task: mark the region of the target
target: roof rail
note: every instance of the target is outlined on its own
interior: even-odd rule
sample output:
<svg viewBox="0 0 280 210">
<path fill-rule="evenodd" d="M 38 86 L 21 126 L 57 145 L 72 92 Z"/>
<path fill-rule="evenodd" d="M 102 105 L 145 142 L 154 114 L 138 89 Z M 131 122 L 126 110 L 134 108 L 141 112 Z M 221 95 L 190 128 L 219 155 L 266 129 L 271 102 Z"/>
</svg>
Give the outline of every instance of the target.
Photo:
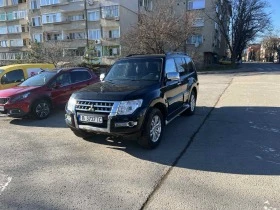
<svg viewBox="0 0 280 210">
<path fill-rule="evenodd" d="M 187 53 L 183 52 L 167 52 L 166 55 L 178 54 L 185 55 L 189 55 Z"/>
<path fill-rule="evenodd" d="M 145 55 L 143 54 L 130 54 L 125 57 L 130 57 L 138 55 Z"/>
</svg>

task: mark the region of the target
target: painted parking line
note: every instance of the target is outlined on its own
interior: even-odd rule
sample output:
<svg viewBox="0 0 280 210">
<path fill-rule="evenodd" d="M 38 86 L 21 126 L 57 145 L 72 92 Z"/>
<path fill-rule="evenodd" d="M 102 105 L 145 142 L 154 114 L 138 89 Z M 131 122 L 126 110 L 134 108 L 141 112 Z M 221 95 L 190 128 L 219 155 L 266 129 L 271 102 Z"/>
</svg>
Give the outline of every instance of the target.
<svg viewBox="0 0 280 210">
<path fill-rule="evenodd" d="M 2 174 L 0 171 L 0 196 L 2 193 L 7 187 L 11 181 L 12 179 L 12 177 L 7 176 L 9 175 Z"/>
</svg>

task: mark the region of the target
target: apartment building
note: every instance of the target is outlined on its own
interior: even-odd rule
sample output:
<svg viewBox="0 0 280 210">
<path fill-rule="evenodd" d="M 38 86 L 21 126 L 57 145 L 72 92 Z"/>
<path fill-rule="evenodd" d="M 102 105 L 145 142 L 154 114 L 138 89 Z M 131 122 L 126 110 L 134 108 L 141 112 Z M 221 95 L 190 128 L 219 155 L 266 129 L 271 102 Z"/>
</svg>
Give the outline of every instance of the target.
<svg viewBox="0 0 280 210">
<path fill-rule="evenodd" d="M 26 3 L 18 3 L 25 0 L 1 0 L 5 1 L 1 9 L 3 16 L 8 17 L 11 12 L 17 14 L 18 19 L 10 21 L 7 21 L 7 18 L 0 22 L 0 40 L 1 46 L 0 53 L 10 53 L 15 50 L 14 55 L 20 55 L 23 57 L 23 52 L 30 42 L 63 42 L 63 46 L 65 55 L 71 55 L 73 59 L 81 62 L 87 48 L 93 45 L 96 51 L 96 58 L 91 62 L 107 64 L 113 63 L 115 59 L 121 55 L 120 36 L 130 29 L 131 25 L 136 24 L 138 20 L 138 0 L 131 1 L 121 0 L 30 0 Z M 7 60 L 7 56 L 3 56 L 0 60 Z M 20 47 L 14 48 L 16 42 Z M 18 56 L 14 56 L 11 60 L 15 59 Z M 16 27 L 10 29 L 9 26 Z M 4 52 L 3 48 L 6 48 Z"/>
<path fill-rule="evenodd" d="M 172 6 L 176 14 L 180 15 L 187 12 L 192 14 L 195 18 L 193 22 L 193 35 L 189 37 L 186 43 L 186 46 L 182 46 L 182 49 L 186 50 L 190 55 L 194 56 L 203 63 L 207 65 L 208 64 L 217 63 L 220 57 L 227 55 L 227 46 L 225 40 L 220 32 L 218 24 L 213 20 L 218 17 L 224 20 L 226 25 L 230 14 L 230 10 L 227 14 L 222 14 L 213 0 L 176 0 L 172 1 L 166 0 L 165 1 L 174 3 Z M 140 12 L 144 12 L 149 11 L 153 12 L 153 5 L 157 2 L 161 2 L 165 0 L 139 0 Z M 220 0 L 224 4 L 229 4 L 228 0 Z"/>
<path fill-rule="evenodd" d="M 153 11 L 153 3 L 159 0 L 51 0 L 0 0 L 0 63 L 13 62 L 17 59 L 24 59 L 24 55 L 30 45 L 30 42 L 54 42 L 59 41 L 64 43 L 63 46 L 65 55 L 71 55 L 74 60 L 81 61 L 88 47 L 94 44 L 96 56 L 92 62 L 96 63 L 109 64 L 113 63 L 122 54 L 120 37 L 128 31 L 132 25 L 137 24 L 139 12 L 146 11 Z M 196 13 L 196 18 L 193 24 L 196 34 L 190 37 L 184 47 L 190 55 L 194 52 L 199 54 L 205 64 L 215 63 L 220 57 L 226 55 L 226 45 L 224 40 L 219 31 L 217 23 L 208 17 L 209 14 L 214 16 L 219 12 L 215 6 L 212 0 L 175 0 L 174 11 L 179 14 L 186 12 L 191 12 Z M 226 19 L 228 14 L 220 14 L 222 18 Z M 229 2 L 226 0 L 222 0 L 225 4 Z"/>
<path fill-rule="evenodd" d="M 26 47 L 29 45 L 30 41 L 28 22 L 28 13 L 26 0 L 0 0 L 0 64 L 5 64 L 6 61 L 12 61 L 18 59 L 22 59 L 25 51 L 29 48 Z"/>
<path fill-rule="evenodd" d="M 222 4 L 228 4 L 229 10 L 227 14 L 222 14 L 215 2 L 211 0 L 188 0 L 186 6 L 187 12 L 192 12 L 196 13 L 194 23 L 193 21 L 193 26 L 195 29 L 195 34 L 190 37 L 187 42 L 187 51 L 197 52 L 203 59 L 204 65 L 210 64 L 217 63 L 220 58 L 224 56 L 227 56 L 228 52 L 228 48 L 226 42 L 219 29 L 218 23 L 214 21 L 218 17 L 224 21 L 226 25 L 229 21 L 230 9 L 230 3 L 226 0 L 220 0 Z"/>
</svg>

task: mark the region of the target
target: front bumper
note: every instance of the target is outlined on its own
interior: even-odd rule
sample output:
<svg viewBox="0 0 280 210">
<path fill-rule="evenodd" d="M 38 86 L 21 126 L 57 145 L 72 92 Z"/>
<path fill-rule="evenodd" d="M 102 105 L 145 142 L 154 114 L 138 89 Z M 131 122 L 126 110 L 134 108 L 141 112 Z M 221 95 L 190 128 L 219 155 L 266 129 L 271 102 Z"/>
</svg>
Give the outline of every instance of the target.
<svg viewBox="0 0 280 210">
<path fill-rule="evenodd" d="M 8 103 L 0 106 L 4 108 L 2 110 L 1 108 L 1 113 L 4 113 L 11 117 L 22 117 L 28 114 L 30 110 L 30 107 L 28 102 L 24 101 L 21 101 L 14 104 L 10 103 Z"/>
<path fill-rule="evenodd" d="M 147 109 L 148 108 L 138 108 L 133 114 L 129 115 L 115 115 L 113 116 L 109 114 L 110 115 L 102 114 L 94 114 L 95 116 L 102 117 L 103 121 L 103 123 L 102 124 L 94 123 L 85 123 L 80 121 L 79 119 L 79 115 L 82 114 L 88 114 L 90 113 L 85 113 L 77 112 L 73 113 L 67 110 L 66 109 L 65 119 L 66 123 L 69 127 L 73 129 L 87 131 L 87 132 L 105 134 L 120 136 L 126 135 L 135 134 L 140 132 L 144 121 Z"/>
</svg>

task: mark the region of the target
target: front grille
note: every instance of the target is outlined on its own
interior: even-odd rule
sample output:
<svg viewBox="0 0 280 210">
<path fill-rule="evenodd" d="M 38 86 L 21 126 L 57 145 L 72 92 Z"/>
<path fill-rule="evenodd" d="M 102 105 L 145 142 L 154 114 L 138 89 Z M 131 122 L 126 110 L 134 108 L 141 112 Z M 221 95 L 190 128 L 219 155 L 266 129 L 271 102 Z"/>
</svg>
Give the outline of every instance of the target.
<svg viewBox="0 0 280 210">
<path fill-rule="evenodd" d="M 76 106 L 76 110 L 78 111 L 82 111 L 94 113 L 110 113 L 114 104 L 114 102 L 95 101 L 84 100 L 78 100 Z"/>
<path fill-rule="evenodd" d="M 0 98 L 0 104 L 6 104 L 8 102 L 9 98 Z"/>
</svg>

